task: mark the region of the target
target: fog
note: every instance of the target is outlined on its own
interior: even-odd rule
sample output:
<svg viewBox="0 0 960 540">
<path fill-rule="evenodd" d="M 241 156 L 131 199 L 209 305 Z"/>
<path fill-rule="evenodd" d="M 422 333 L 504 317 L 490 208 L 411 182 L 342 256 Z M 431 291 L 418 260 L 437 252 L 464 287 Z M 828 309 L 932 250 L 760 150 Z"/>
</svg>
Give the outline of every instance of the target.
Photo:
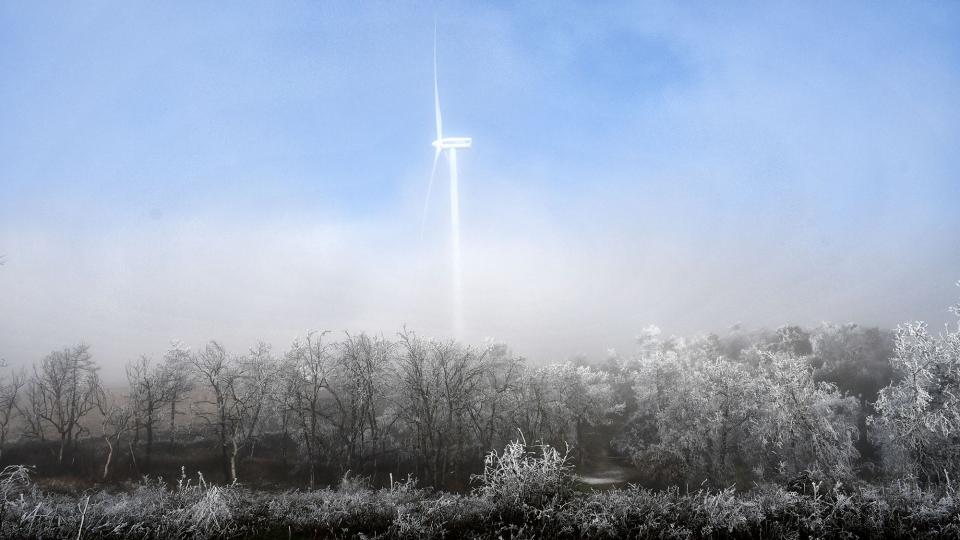
<svg viewBox="0 0 960 540">
<path fill-rule="evenodd" d="M 466 341 L 501 340 L 532 361 L 560 361 L 579 354 L 600 360 L 610 348 L 630 350 L 640 328 L 656 323 L 668 333 L 724 332 L 735 323 L 755 328 L 834 321 L 886 326 L 920 318 L 935 326 L 947 321 L 960 273 L 957 160 L 960 121 L 955 13 L 908 13 L 879 6 L 822 19 L 813 11 L 739 13 L 737 17 L 661 6 L 607 13 L 535 5 L 511 12 L 452 4 L 440 9 L 441 91 L 451 132 L 474 136 L 476 146 L 460 155 Z M 269 10 L 228 15 L 209 28 L 183 14 L 163 13 L 157 30 L 147 23 L 155 13 L 38 13 L 3 7 L 0 99 L 0 254 L 0 358 L 26 365 L 58 347 L 85 341 L 101 366 L 117 367 L 141 354 L 159 355 L 174 338 L 194 347 L 215 338 L 238 352 L 263 339 L 281 350 L 308 329 L 393 334 L 405 326 L 427 336 L 450 336 L 448 213 L 445 176 L 438 177 L 422 241 L 418 231 L 432 152 L 431 11 L 393 8 L 317 9 L 300 18 Z M 31 39 L 11 30 L 28 25 Z M 171 35 L 187 45 L 163 45 Z M 243 35 L 245 48 L 229 47 Z M 62 37 L 44 44 L 44 33 Z"/>
<path fill-rule="evenodd" d="M 87 342 L 104 366 L 116 366 L 141 354 L 159 355 L 173 338 L 195 346 L 213 338 L 236 350 L 244 350 L 260 338 L 282 349 L 309 329 L 393 334 L 405 325 L 425 335 L 449 337 L 449 269 L 443 233 L 419 241 L 412 214 L 409 220 L 322 224 L 284 219 L 268 222 L 255 219 L 232 225 L 223 221 L 159 220 L 105 233 L 86 233 L 66 238 L 53 231 L 29 230 L 4 238 L 8 262 L 0 270 L 7 293 L 1 323 L 5 358 L 29 363 L 60 344 Z M 598 360 L 611 348 L 632 350 L 632 339 L 642 327 L 655 323 L 675 333 L 723 332 L 733 324 L 774 327 L 787 323 L 812 325 L 824 320 L 890 326 L 902 320 L 923 319 L 936 324 L 946 319 L 945 305 L 956 293 L 948 272 L 951 261 L 933 245 L 926 256 L 904 261 L 898 250 L 856 246 L 804 245 L 802 239 L 742 237 L 713 233 L 695 249 L 675 238 L 618 232 L 614 223 L 606 231 L 587 225 L 557 223 L 524 207 L 507 223 L 472 206 L 466 216 L 483 227 L 467 226 L 464 257 L 466 340 L 475 343 L 490 337 L 505 342 L 534 361 L 559 361 L 581 353 Z M 899 244 L 903 251 L 925 246 Z"/>
</svg>

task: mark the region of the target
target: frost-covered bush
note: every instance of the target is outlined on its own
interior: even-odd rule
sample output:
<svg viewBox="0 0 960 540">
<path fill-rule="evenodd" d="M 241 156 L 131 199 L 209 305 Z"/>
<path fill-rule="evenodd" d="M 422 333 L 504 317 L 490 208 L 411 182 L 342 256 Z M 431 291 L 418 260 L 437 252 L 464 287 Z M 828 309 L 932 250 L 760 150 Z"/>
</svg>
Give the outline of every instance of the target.
<svg viewBox="0 0 960 540">
<path fill-rule="evenodd" d="M 355 493 L 370 490 L 371 486 L 371 480 L 369 477 L 360 475 L 352 474 L 352 471 L 347 471 L 342 477 L 340 481 L 339 488 L 340 491 L 346 493 Z"/>
<path fill-rule="evenodd" d="M 502 453 L 492 451 L 485 457 L 483 473 L 474 476 L 474 480 L 480 485 L 474 491 L 479 496 L 499 503 L 541 506 L 552 501 L 564 500 L 570 496 L 574 489 L 573 467 L 569 462 L 568 452 L 562 453 L 546 444 L 535 445 L 536 450 L 528 449 L 526 441 L 522 439 L 508 443 Z"/>
<path fill-rule="evenodd" d="M 3 522 L 8 518 L 8 507 L 16 506 L 16 498 L 26 493 L 31 489 L 30 473 L 30 468 L 20 465 L 12 465 L 4 468 L 0 473 L 0 532 L 2 532 Z"/>
</svg>

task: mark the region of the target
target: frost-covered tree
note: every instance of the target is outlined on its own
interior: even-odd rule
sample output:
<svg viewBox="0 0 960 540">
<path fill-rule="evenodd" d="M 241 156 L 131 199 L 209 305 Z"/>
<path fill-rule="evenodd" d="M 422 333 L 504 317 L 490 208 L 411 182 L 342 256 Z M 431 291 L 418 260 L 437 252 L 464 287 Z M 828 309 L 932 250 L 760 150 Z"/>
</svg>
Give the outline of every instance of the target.
<svg viewBox="0 0 960 540">
<path fill-rule="evenodd" d="M 686 341 L 675 338 L 661 340 L 659 328 L 650 326 L 638 337 L 638 353 L 633 357 L 622 361 L 619 371 L 631 380 L 636 399 L 636 410 L 614 444 L 615 448 L 632 458 L 636 465 L 661 481 L 672 482 L 695 477 L 702 479 L 712 474 L 708 472 L 708 438 L 711 427 L 707 416 L 713 400 L 706 392 L 713 392 L 716 388 L 705 388 L 706 381 L 705 364 L 720 358 L 716 343 L 710 338 L 700 338 Z"/>
<path fill-rule="evenodd" d="M 686 478 L 710 480 L 714 485 L 723 485 L 735 480 L 735 468 L 747 442 L 751 425 L 760 415 L 761 390 L 755 379 L 743 365 L 718 357 L 714 359 L 682 366 L 677 386 L 669 395 L 666 406 L 657 415 L 660 442 L 654 447 L 657 452 L 665 454 L 681 464 L 681 470 Z"/>
<path fill-rule="evenodd" d="M 924 323 L 902 324 L 896 332 L 893 357 L 891 361 L 897 380 L 880 391 L 875 407 L 877 414 L 870 418 L 871 434 L 881 447 L 886 472 L 893 476 L 910 475 L 928 482 L 960 477 L 960 319 L 953 327 L 938 335 L 931 334 Z M 951 311 L 960 318 L 960 306 L 954 306 Z"/>
<path fill-rule="evenodd" d="M 836 325 L 825 323 L 812 330 L 810 340 L 812 344 L 811 363 L 817 370 L 817 378 L 835 383 L 839 389 L 859 398 L 863 406 L 875 400 L 880 389 L 886 386 L 891 382 L 893 374 L 889 359 L 893 353 L 893 336 L 890 331 L 850 324 Z"/>
<path fill-rule="evenodd" d="M 738 351 L 736 362 L 723 356 L 724 345 L 714 336 L 665 342 L 646 331 L 637 357 L 623 362 L 623 372 L 631 375 L 638 408 L 615 445 L 655 478 L 665 483 L 708 481 L 715 485 L 762 479 L 771 469 L 787 476 L 805 470 L 817 470 L 832 476 L 850 476 L 856 457 L 856 401 L 844 397 L 833 385 L 816 381 L 805 357 L 796 354 L 797 341 L 803 342 L 803 332 L 786 326 L 773 348 L 766 342 Z"/>
<path fill-rule="evenodd" d="M 857 421 L 858 405 L 856 398 L 843 396 L 834 384 L 815 381 L 813 370 L 802 357 L 785 352 L 763 352 L 762 356 L 761 373 L 762 408 L 755 422 L 751 439 L 755 444 L 751 446 L 764 452 L 755 467 L 762 478 L 778 476 L 785 481 L 803 472 L 812 472 L 820 476 L 845 479 L 852 476 L 858 453 L 855 444 L 858 437 Z"/>
<path fill-rule="evenodd" d="M 833 383 L 841 391 L 856 397 L 859 401 L 857 424 L 860 436 L 857 446 L 863 458 L 872 462 L 876 457 L 877 449 L 868 435 L 866 418 L 875 411 L 872 404 L 877 400 L 879 390 L 891 383 L 894 374 L 889 360 L 893 354 L 893 333 L 887 330 L 865 327 L 854 324 L 833 325 L 824 323 L 811 331 L 812 352 L 808 361 L 815 369 L 815 379 Z"/>
<path fill-rule="evenodd" d="M 638 411 L 641 416 L 653 417 L 666 406 L 669 394 L 679 382 L 681 360 L 679 353 L 689 356 L 691 352 L 686 345 L 675 338 L 665 341 L 660 340 L 660 329 L 655 326 L 650 326 L 645 329 L 638 338 L 638 355 L 626 362 L 621 371 L 628 374 L 632 380 L 638 406 Z"/>
<path fill-rule="evenodd" d="M 581 463 L 584 456 L 584 438 L 588 428 L 608 423 L 613 415 L 623 412 L 623 403 L 619 403 L 609 374 L 588 366 L 577 366 L 570 362 L 553 364 L 537 370 L 535 376 L 541 387 L 537 406 L 545 417 L 544 425 L 547 429 L 545 440 L 558 444 L 568 443 L 573 446 Z"/>
<path fill-rule="evenodd" d="M 812 348 L 810 334 L 798 326 L 794 325 L 785 325 L 778 328 L 776 332 L 776 342 L 772 345 L 775 350 L 796 356 L 801 357 L 811 354 Z"/>
</svg>

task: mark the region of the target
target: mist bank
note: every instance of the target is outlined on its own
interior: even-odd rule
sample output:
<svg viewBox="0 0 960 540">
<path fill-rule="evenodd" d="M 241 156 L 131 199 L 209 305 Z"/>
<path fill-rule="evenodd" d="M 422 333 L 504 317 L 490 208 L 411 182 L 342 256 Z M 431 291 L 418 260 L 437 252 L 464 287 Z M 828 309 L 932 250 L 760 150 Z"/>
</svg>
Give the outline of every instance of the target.
<svg viewBox="0 0 960 540">
<path fill-rule="evenodd" d="M 322 224 L 315 220 L 236 221 L 180 218 L 141 221 L 124 227 L 65 229 L 58 227 L 12 227 L 0 232 L 7 263 L 0 268 L 4 307 L 0 314 L 0 357 L 15 364 L 33 362 L 58 343 L 90 343 L 103 365 L 116 368 L 143 353 L 162 351 L 173 339 L 196 345 L 214 337 L 234 349 L 244 349 L 262 340 L 281 348 L 310 329 L 393 335 L 404 326 L 438 338 L 450 337 L 450 289 L 447 239 L 440 216 L 422 241 L 411 224 L 417 220 L 388 217 L 369 224 Z M 775 328 L 788 323 L 811 327 L 825 320 L 891 328 L 901 321 L 922 319 L 937 327 L 949 319 L 941 299 L 953 295 L 954 276 L 949 276 L 951 251 L 928 250 L 922 257 L 906 258 L 868 246 L 861 250 L 807 248 L 779 239 L 705 237 L 698 247 L 665 233 L 599 237 L 595 227 L 555 227 L 555 221 L 532 212 L 502 223 L 488 216 L 464 231 L 465 342 L 479 344 L 488 339 L 509 343 L 516 352 L 536 362 L 560 361 L 580 354 L 599 360 L 611 348 L 628 351 L 640 330 L 653 323 L 673 334 L 724 333 L 732 326 Z"/>
</svg>

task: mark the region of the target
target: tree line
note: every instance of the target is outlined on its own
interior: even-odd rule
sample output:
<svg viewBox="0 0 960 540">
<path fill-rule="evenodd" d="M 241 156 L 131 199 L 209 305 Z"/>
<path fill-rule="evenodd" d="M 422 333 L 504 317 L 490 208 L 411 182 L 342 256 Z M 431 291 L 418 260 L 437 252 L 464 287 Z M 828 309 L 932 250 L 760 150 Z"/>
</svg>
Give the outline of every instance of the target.
<svg viewBox="0 0 960 540">
<path fill-rule="evenodd" d="M 79 345 L 52 352 L 28 369 L 7 371 L 0 382 L 0 453 L 17 442 L 38 441 L 50 447 L 60 465 L 76 458 L 78 444 L 98 442 L 102 479 L 107 479 L 118 451 L 149 471 L 156 446 L 200 439 L 216 452 L 225 481 L 242 480 L 245 464 L 269 441 L 268 457 L 298 471 L 312 488 L 323 471 L 370 473 L 407 470 L 434 487 L 457 485 L 482 464 L 485 454 L 519 437 L 569 449 L 577 463 L 608 455 L 632 463 L 645 483 L 725 486 L 765 481 L 786 484 L 812 478 L 844 481 L 885 476 L 935 483 L 957 478 L 960 460 L 960 326 L 935 334 L 918 322 L 891 332 L 851 325 L 824 325 L 808 330 L 789 325 L 772 332 L 734 330 L 724 336 L 712 335 L 687 339 L 662 336 L 654 326 L 643 331 L 630 355 L 611 354 L 605 362 L 593 366 L 577 360 L 538 367 L 515 355 L 504 344 L 488 343 L 479 347 L 425 338 L 405 329 L 393 338 L 364 334 L 308 333 L 280 354 L 263 342 L 238 355 L 214 340 L 194 350 L 176 342 L 156 360 L 145 356 L 127 363 L 125 388 L 106 388 L 89 346 Z"/>
<path fill-rule="evenodd" d="M 185 433 L 201 435 L 216 445 L 224 478 L 231 482 L 240 478 L 244 456 L 251 456 L 259 440 L 269 435 L 280 439 L 278 460 L 303 467 L 311 487 L 316 481 L 318 468 L 361 471 L 400 466 L 412 467 L 423 480 L 440 486 L 480 463 L 487 450 L 504 445 L 520 431 L 530 437 L 560 443 L 582 437 L 584 427 L 602 421 L 616 410 L 610 375 L 594 368 L 566 363 L 534 369 L 499 343 L 476 348 L 449 341 L 428 340 L 406 330 L 392 340 L 366 334 L 348 335 L 334 341 L 329 333 L 308 333 L 279 355 L 263 342 L 241 354 L 233 354 L 215 340 L 194 351 L 177 342 L 157 361 L 145 356 L 126 365 L 127 388 L 120 390 L 106 388 L 87 344 L 52 352 L 28 369 L 7 374 L 0 383 L 0 453 L 16 427 L 19 439 L 54 444 L 58 464 L 68 462 L 81 439 L 99 438 L 103 443 L 103 478 L 107 478 L 116 448 L 136 448 L 144 469 L 148 469 L 160 434 L 171 442 Z"/>
</svg>

